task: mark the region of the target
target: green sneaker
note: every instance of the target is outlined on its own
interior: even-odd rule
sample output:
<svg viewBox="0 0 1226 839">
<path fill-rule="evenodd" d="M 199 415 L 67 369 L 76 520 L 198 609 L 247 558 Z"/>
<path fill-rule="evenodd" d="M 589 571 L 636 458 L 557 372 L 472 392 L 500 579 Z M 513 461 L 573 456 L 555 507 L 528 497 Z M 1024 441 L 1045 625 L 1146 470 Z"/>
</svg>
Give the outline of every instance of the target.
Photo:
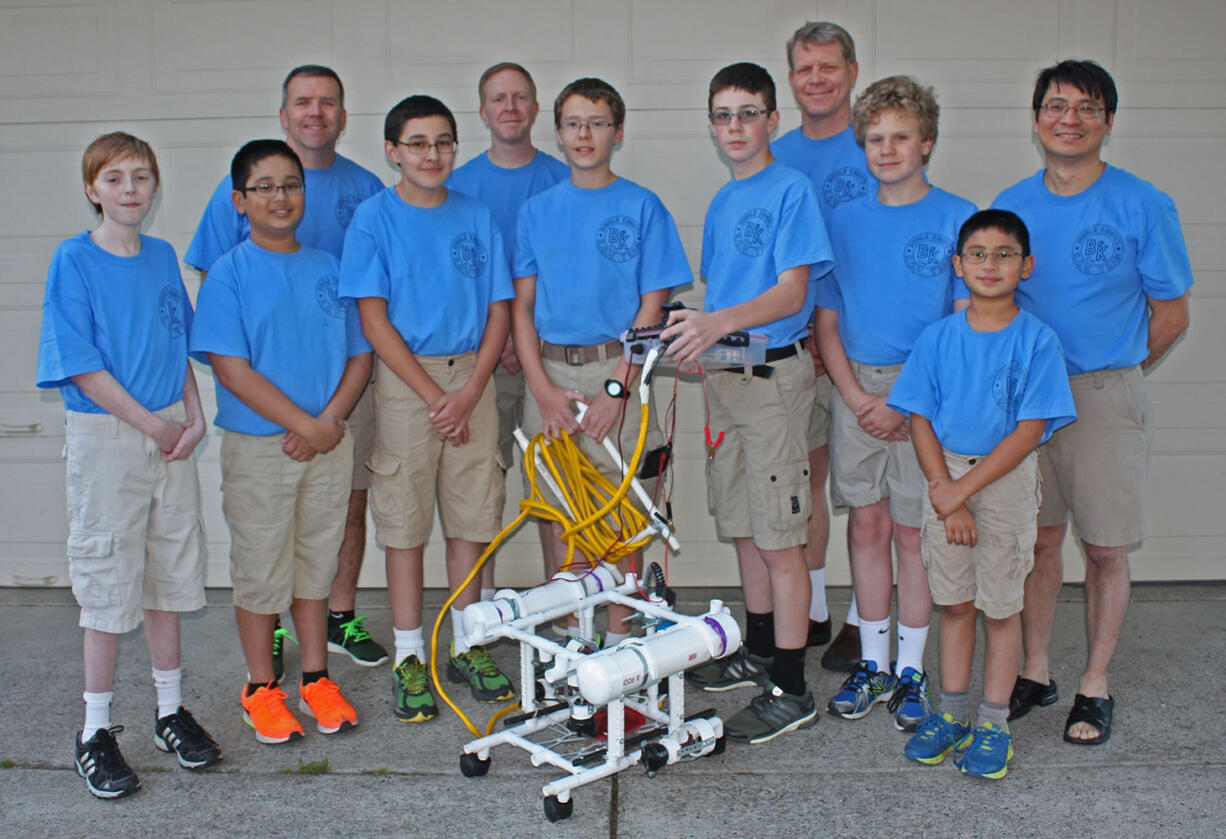
<svg viewBox="0 0 1226 839">
<path fill-rule="evenodd" d="M 403 722 L 423 722 L 436 718 L 438 711 L 434 697 L 429 687 L 429 677 L 427 667 L 416 655 L 409 655 L 393 669 L 393 705 L 396 718 Z"/>
<path fill-rule="evenodd" d="M 272 657 L 275 681 L 280 682 L 284 674 L 284 664 L 283 657 L 285 638 L 296 644 L 298 643 L 296 638 L 289 634 L 287 630 L 281 627 L 279 617 L 274 631 L 273 640 Z"/>
<path fill-rule="evenodd" d="M 361 615 L 346 621 L 335 621 L 329 615 L 328 626 L 328 652 L 346 654 L 357 664 L 367 667 L 377 666 L 388 660 L 388 654 L 385 648 L 374 640 L 365 629 L 363 623 L 367 616 Z"/>
<path fill-rule="evenodd" d="M 452 682 L 468 684 L 475 699 L 488 704 L 514 698 L 515 692 L 508 677 L 502 673 L 485 648 L 481 646 L 472 646 L 469 651 L 458 655 L 452 654 L 449 658 L 447 676 Z"/>
</svg>

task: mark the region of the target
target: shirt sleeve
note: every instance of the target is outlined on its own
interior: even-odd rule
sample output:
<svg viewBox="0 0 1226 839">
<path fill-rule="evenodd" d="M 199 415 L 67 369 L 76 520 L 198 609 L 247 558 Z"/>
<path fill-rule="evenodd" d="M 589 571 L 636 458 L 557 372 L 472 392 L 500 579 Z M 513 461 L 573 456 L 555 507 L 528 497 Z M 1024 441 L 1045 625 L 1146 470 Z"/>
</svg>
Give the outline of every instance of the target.
<svg viewBox="0 0 1226 839">
<path fill-rule="evenodd" d="M 235 210 L 231 197 L 231 179 L 228 174 L 221 181 L 210 198 L 202 217 L 184 257 L 184 262 L 202 271 L 209 271 L 220 257 L 247 238 L 249 234 L 246 219 Z"/>
<path fill-rule="evenodd" d="M 1077 415 L 1069 380 L 1065 358 L 1057 336 L 1049 328 L 1044 327 L 1031 356 L 1025 390 L 1018 404 L 1016 417 L 1018 421 L 1037 419 L 1047 420 L 1043 441 L 1047 440 L 1053 432 L 1075 420 Z"/>
<path fill-rule="evenodd" d="M 692 276 L 673 216 L 655 195 L 646 204 L 643 217 L 639 285 L 639 293 L 675 288 L 692 282 Z"/>
<path fill-rule="evenodd" d="M 1162 300 L 1179 298 L 1193 285 L 1192 271 L 1185 241 L 1177 210 L 1169 196 L 1159 192 L 1159 203 L 1153 212 L 1145 231 L 1138 256 L 1138 269 L 1142 277 L 1143 291 L 1150 297 Z"/>
<path fill-rule="evenodd" d="M 500 229 L 491 216 L 489 224 L 491 232 L 490 238 L 492 251 L 489 265 L 491 272 L 491 290 L 490 301 L 495 302 L 514 298 L 514 290 L 508 262 L 505 256 L 505 247 Z"/>
<path fill-rule="evenodd" d="M 63 247 L 54 254 L 49 270 L 44 302 L 36 377 L 37 387 L 54 388 L 68 384 L 73 376 L 106 368 L 104 357 L 94 342 L 94 321 L 87 288 L 79 268 Z"/>
<path fill-rule="evenodd" d="M 190 335 L 189 354 L 199 362 L 209 364 L 208 353 L 250 359 L 252 355 L 250 345 L 245 332 L 242 316 L 242 309 L 234 276 L 227 263 L 221 263 L 202 286 L 198 297 L 196 314 Z"/>
<path fill-rule="evenodd" d="M 346 305 L 345 321 L 346 325 L 346 342 L 347 358 L 373 352 L 373 348 L 363 334 L 358 307 L 352 300 L 347 300 Z"/>
<path fill-rule="evenodd" d="M 390 300 L 390 279 L 385 261 L 374 235 L 367 227 L 361 211 L 350 224 L 346 235 L 342 257 L 338 297 L 357 299 L 365 297 L 378 297 Z"/>
<path fill-rule="evenodd" d="M 927 329 L 918 339 L 893 386 L 887 399 L 887 405 L 909 417 L 913 413 L 931 420 L 935 416 L 939 406 L 939 398 L 932 366 L 929 362 L 932 357 L 932 343 L 931 337 Z"/>
<path fill-rule="evenodd" d="M 529 202 L 522 206 L 517 216 L 515 239 L 511 261 L 512 267 L 512 277 L 517 278 L 539 275 L 539 267 L 536 260 L 532 242 L 533 219 L 536 214 L 531 210 L 533 203 Z"/>
<path fill-rule="evenodd" d="M 801 265 L 810 265 L 810 280 L 828 273 L 833 265 L 833 258 L 823 218 L 811 183 L 806 182 L 790 187 L 785 193 L 781 208 L 773 254 L 777 274 Z"/>
</svg>

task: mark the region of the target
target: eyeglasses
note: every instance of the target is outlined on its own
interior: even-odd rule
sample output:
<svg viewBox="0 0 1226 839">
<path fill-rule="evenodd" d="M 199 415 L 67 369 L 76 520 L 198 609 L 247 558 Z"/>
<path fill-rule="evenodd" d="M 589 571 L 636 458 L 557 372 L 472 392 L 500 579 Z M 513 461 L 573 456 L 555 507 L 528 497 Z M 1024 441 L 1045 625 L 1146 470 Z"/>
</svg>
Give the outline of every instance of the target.
<svg viewBox="0 0 1226 839">
<path fill-rule="evenodd" d="M 274 184 L 267 182 L 263 182 L 250 186 L 246 186 L 236 190 L 245 195 L 249 192 L 253 192 L 261 198 L 272 198 L 277 192 L 283 192 L 287 198 L 302 195 L 304 191 L 304 183 L 297 181 L 292 181 L 282 184 Z"/>
<path fill-rule="evenodd" d="M 406 147 L 411 155 L 426 155 L 432 147 L 441 155 L 455 153 L 459 142 L 452 139 L 441 139 L 435 142 L 430 142 L 423 139 L 414 139 L 407 141 L 392 141 L 396 145 L 401 145 Z"/>
<path fill-rule="evenodd" d="M 991 252 L 982 248 L 972 248 L 960 254 L 963 260 L 972 264 L 981 264 L 991 258 L 994 263 L 1000 265 L 1008 265 L 1023 256 L 1020 252 L 1002 248 Z"/>
<path fill-rule="evenodd" d="M 755 108 L 744 108 L 736 111 L 724 110 L 711 112 L 708 118 L 713 125 L 729 125 L 734 116 L 743 124 L 750 124 L 755 123 L 769 114 L 770 110 Z"/>
<path fill-rule="evenodd" d="M 590 133 L 594 133 L 611 129 L 615 127 L 615 123 L 613 121 L 601 119 L 596 119 L 588 121 L 572 120 L 565 120 L 560 123 L 560 128 L 563 132 L 570 133 L 578 133 L 582 128 L 586 128 Z"/>
<path fill-rule="evenodd" d="M 1054 99 L 1041 105 L 1040 109 L 1049 116 L 1058 118 L 1063 116 L 1070 110 L 1075 110 L 1082 119 L 1089 120 L 1098 119 L 1106 109 L 1101 105 L 1097 103 L 1086 101 L 1081 102 L 1074 106 L 1062 99 Z"/>
</svg>

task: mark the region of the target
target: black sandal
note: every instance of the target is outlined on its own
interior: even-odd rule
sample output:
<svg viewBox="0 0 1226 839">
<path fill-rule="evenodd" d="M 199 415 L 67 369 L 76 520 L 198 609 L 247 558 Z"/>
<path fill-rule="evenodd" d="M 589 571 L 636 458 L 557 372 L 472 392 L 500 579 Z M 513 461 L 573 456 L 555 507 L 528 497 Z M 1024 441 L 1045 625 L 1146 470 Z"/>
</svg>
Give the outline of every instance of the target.
<svg viewBox="0 0 1226 839">
<path fill-rule="evenodd" d="M 1063 737 L 1065 741 L 1073 744 L 1090 746 L 1104 744 L 1110 737 L 1114 702 L 1112 697 L 1090 697 L 1077 693 L 1065 726 Z M 1086 739 L 1072 738 L 1068 732 L 1077 723 L 1089 724 L 1099 732 L 1097 737 Z"/>
<path fill-rule="evenodd" d="M 1023 717 L 1035 706 L 1048 706 L 1055 703 L 1059 697 L 1055 680 L 1050 678 L 1050 683 L 1046 685 L 1024 677 L 1018 676 L 1009 701 L 1009 721 Z"/>
</svg>

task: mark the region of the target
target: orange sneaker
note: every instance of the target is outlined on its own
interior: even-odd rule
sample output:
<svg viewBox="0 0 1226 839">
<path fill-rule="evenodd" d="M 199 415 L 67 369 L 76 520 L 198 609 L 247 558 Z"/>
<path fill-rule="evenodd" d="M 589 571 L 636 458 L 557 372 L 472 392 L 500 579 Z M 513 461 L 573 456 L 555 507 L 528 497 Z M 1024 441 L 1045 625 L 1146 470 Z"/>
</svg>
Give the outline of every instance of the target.
<svg viewBox="0 0 1226 839">
<path fill-rule="evenodd" d="M 245 686 L 240 693 L 240 702 L 244 711 L 244 721 L 254 729 L 257 741 L 266 744 L 278 744 L 302 738 L 304 734 L 303 728 L 286 705 L 287 693 L 274 683 L 269 686 L 260 687 L 248 696 Z"/>
<path fill-rule="evenodd" d="M 338 685 L 327 677 L 323 677 L 309 684 L 300 684 L 300 711 L 316 719 L 317 730 L 324 734 L 332 734 L 349 729 L 357 725 L 358 719 L 356 711 L 342 695 Z"/>
</svg>

